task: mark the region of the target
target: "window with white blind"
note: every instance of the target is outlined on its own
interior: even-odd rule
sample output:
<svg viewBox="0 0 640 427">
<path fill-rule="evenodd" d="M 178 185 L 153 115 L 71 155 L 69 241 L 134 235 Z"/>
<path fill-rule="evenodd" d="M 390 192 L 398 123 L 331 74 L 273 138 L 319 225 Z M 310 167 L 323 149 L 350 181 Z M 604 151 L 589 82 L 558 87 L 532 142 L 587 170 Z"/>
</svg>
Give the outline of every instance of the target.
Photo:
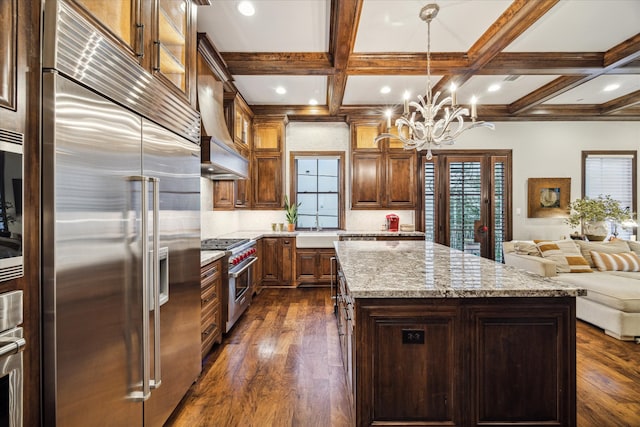
<svg viewBox="0 0 640 427">
<path fill-rule="evenodd" d="M 635 213 L 636 209 L 636 163 L 637 151 L 583 151 L 583 197 L 596 198 L 601 195 L 609 195 L 614 199 L 620 202 L 621 207 L 626 208 Z M 636 234 L 635 228 L 623 228 L 619 225 L 611 224 L 611 232 L 617 232 L 619 238 L 627 239 Z"/>
</svg>

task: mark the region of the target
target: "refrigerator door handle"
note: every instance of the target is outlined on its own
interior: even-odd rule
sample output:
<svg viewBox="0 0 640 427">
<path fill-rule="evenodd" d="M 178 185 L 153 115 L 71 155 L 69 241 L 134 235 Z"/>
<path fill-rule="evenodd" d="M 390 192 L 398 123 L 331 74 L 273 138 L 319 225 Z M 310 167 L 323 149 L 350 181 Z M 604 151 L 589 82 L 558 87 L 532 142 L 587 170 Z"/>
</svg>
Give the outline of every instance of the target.
<svg viewBox="0 0 640 427">
<path fill-rule="evenodd" d="M 161 361 L 160 338 L 160 257 L 159 230 L 159 179 L 155 177 L 150 177 L 149 180 L 153 187 L 152 204 L 152 219 L 153 223 L 152 232 L 153 249 L 152 247 L 153 259 L 152 263 L 153 273 L 153 300 L 154 334 L 154 347 L 153 352 L 154 374 L 153 379 L 149 382 L 152 389 L 160 388 L 161 382 Z"/>
<path fill-rule="evenodd" d="M 149 248 L 148 211 L 148 178 L 143 176 L 141 179 L 141 223 L 142 249 L 142 315 L 142 355 L 143 383 L 142 400 L 147 400 L 150 396 L 150 354 L 149 343 L 150 335 L 149 312 L 149 260 L 148 258 Z"/>
</svg>

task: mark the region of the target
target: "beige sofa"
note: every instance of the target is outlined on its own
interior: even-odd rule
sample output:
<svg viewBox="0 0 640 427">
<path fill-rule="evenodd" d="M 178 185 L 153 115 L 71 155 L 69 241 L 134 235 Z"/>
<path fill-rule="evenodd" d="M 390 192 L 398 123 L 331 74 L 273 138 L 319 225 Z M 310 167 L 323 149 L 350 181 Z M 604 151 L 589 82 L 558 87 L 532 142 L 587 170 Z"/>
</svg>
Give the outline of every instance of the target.
<svg viewBox="0 0 640 427">
<path fill-rule="evenodd" d="M 600 271 L 595 265 L 590 251 L 602 253 L 616 254 L 632 252 L 640 256 L 640 243 L 619 240 L 611 242 L 589 242 L 568 240 L 557 242 L 565 252 L 571 252 L 574 244 L 577 252 L 590 265 L 593 272 L 585 273 L 566 272 L 567 268 L 561 265 L 555 260 L 543 257 L 539 249 L 541 242 L 537 244 L 531 241 L 513 241 L 504 243 L 504 255 L 505 263 L 543 276 L 554 277 L 566 283 L 586 289 L 588 295 L 576 299 L 576 317 L 604 329 L 607 334 L 621 340 L 635 340 L 640 343 L 640 272 L 618 271 Z"/>
</svg>

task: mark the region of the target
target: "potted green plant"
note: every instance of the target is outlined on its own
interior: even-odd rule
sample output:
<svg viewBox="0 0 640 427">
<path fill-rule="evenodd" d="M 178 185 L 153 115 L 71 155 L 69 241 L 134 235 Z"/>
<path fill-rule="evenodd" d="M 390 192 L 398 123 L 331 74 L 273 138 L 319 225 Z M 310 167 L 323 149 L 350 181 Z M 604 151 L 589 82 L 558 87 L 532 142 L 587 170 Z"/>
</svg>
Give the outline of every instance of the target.
<svg viewBox="0 0 640 427">
<path fill-rule="evenodd" d="M 294 231 L 297 222 L 298 214 L 298 208 L 301 204 L 301 202 L 296 204 L 290 204 L 287 196 L 285 194 L 284 202 L 284 206 L 286 218 L 288 225 L 288 231 Z"/>
<path fill-rule="evenodd" d="M 586 198 L 573 200 L 569 205 L 570 216 L 564 221 L 573 228 L 580 226 L 582 235 L 586 236 L 589 240 L 603 240 L 609 232 L 609 227 L 606 221 L 610 221 L 616 224 L 620 224 L 630 219 L 630 214 L 628 209 L 623 209 L 618 201 L 614 199 L 609 195 L 601 195 L 594 199 Z"/>
</svg>

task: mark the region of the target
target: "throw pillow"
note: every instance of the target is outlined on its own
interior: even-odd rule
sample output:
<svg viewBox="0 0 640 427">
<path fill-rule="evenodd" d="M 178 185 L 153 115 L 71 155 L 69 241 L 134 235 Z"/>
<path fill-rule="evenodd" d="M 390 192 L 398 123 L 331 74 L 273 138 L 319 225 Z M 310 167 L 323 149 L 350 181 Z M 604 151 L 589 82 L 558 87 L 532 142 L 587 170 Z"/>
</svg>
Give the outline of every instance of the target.
<svg viewBox="0 0 640 427">
<path fill-rule="evenodd" d="M 593 251 L 591 251 L 591 256 L 597 268 L 601 271 L 614 271 L 635 272 L 640 271 L 640 258 L 634 252 L 616 253 L 615 254 L 609 253 L 604 253 Z"/>
<path fill-rule="evenodd" d="M 640 255 L 640 242 L 636 241 L 626 241 L 627 245 L 628 245 L 632 252 L 637 253 L 635 254 Z"/>
<path fill-rule="evenodd" d="M 592 259 L 590 252 L 593 251 L 604 253 L 616 253 L 629 252 L 630 250 L 628 244 L 623 240 L 617 240 L 609 242 L 592 242 L 577 240 L 578 245 L 583 256 L 588 262 L 591 267 L 595 267 L 595 264 Z"/>
<path fill-rule="evenodd" d="M 514 247 L 516 254 L 524 255 L 541 256 L 536 245 L 530 241 L 517 241 L 514 243 Z"/>
<path fill-rule="evenodd" d="M 536 244 L 537 247 L 542 257 L 555 262 L 557 273 L 575 273 L 592 272 L 588 263 L 581 254 L 578 248 L 572 240 L 565 241 L 555 241 L 557 242 L 542 241 Z"/>
</svg>

